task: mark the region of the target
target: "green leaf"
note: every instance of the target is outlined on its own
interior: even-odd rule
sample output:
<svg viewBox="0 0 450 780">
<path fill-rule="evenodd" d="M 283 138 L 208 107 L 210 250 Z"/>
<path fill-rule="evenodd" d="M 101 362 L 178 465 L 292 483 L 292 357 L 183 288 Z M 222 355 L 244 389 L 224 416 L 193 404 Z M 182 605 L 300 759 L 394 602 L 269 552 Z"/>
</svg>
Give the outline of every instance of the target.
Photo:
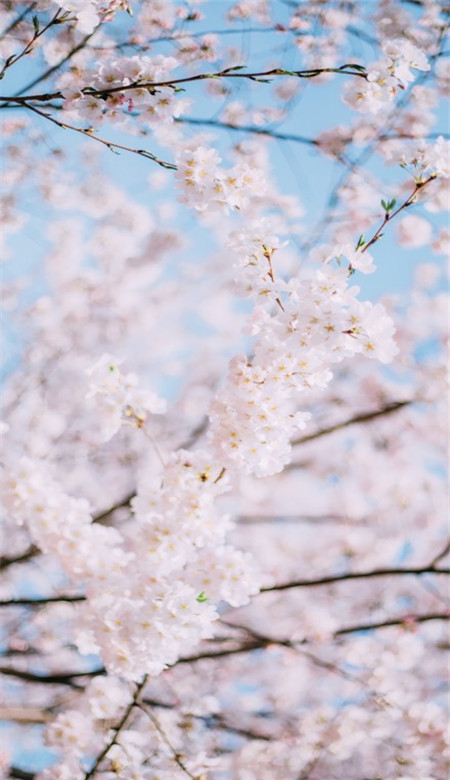
<svg viewBox="0 0 450 780">
<path fill-rule="evenodd" d="M 245 69 L 246 66 L 244 65 L 239 65 L 235 66 L 232 66 L 227 68 L 222 71 L 222 73 L 228 73 L 234 71 Z"/>
<path fill-rule="evenodd" d="M 196 601 L 200 603 L 204 603 L 204 602 L 208 601 L 208 597 L 205 594 L 203 590 L 198 596 L 197 595 Z"/>
<path fill-rule="evenodd" d="M 365 72 L 366 68 L 365 67 L 355 63 L 347 63 L 347 64 L 340 66 L 339 70 L 345 69 L 347 68 L 351 68 L 360 72 Z"/>
<path fill-rule="evenodd" d="M 362 235 L 360 235 L 356 246 L 356 250 L 358 250 L 365 245 L 366 242 L 364 236 Z"/>
<path fill-rule="evenodd" d="M 298 76 L 298 72 L 284 69 L 282 69 L 280 68 L 276 70 L 276 75 L 277 75 Z"/>
<path fill-rule="evenodd" d="M 35 14 L 32 18 L 34 28 L 36 36 L 38 33 L 39 35 L 39 30 L 40 30 L 38 17 Z"/>
<path fill-rule="evenodd" d="M 394 199 L 387 201 L 386 201 L 382 199 L 381 201 L 381 205 L 387 214 L 389 214 L 393 209 L 396 203 L 396 200 Z"/>
</svg>

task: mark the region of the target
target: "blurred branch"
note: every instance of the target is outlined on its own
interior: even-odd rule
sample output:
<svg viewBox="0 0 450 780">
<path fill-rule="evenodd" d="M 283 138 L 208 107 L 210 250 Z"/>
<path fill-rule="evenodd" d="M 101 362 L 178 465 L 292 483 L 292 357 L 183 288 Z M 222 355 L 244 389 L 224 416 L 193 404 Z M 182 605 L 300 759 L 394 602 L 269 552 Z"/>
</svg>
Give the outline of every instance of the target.
<svg viewBox="0 0 450 780">
<path fill-rule="evenodd" d="M 55 65 L 49 68 L 43 73 L 25 86 L 14 96 L 19 97 L 22 93 L 27 91 L 43 81 L 56 72 L 67 62 L 86 46 L 87 42 L 91 39 L 100 27 L 102 25 L 98 25 L 92 32 L 87 35 L 62 59 Z"/>
<path fill-rule="evenodd" d="M 18 780 L 33 780 L 36 776 L 34 773 L 23 770 L 17 767 L 12 766 L 9 770 L 9 778 L 15 778 Z"/>
<path fill-rule="evenodd" d="M 431 621 L 439 620 L 446 621 L 450 619 L 450 612 L 434 613 L 426 615 L 406 615 L 402 617 L 389 620 L 381 621 L 372 623 L 362 624 L 344 628 L 334 632 L 334 637 L 337 637 L 362 631 L 367 631 L 398 626 L 411 629 L 417 624 L 421 624 Z"/>
<path fill-rule="evenodd" d="M 5 63 L 0 72 L 0 80 L 4 77 L 6 71 L 24 57 L 32 52 L 35 42 L 51 27 L 56 24 L 57 24 L 63 9 L 62 8 L 58 8 L 55 14 L 49 22 L 41 30 L 37 21 L 37 17 L 33 17 L 34 31 L 33 37 L 31 39 L 20 53 L 16 55 L 12 55 L 6 59 Z"/>
<path fill-rule="evenodd" d="M 209 126 L 239 132 L 239 131 L 264 136 L 275 139 L 291 141 L 308 145 L 319 146 L 315 139 L 287 133 L 280 133 L 272 130 L 249 125 L 236 125 L 221 121 L 203 118 L 187 117 L 179 117 L 174 120 L 178 123 L 205 126 Z"/>
<path fill-rule="evenodd" d="M 416 625 L 432 621 L 439 620 L 446 621 L 450 619 L 450 611 L 442 613 L 432 613 L 425 615 L 419 615 L 411 614 L 396 618 L 375 622 L 351 626 L 336 630 L 331 636 L 331 639 L 364 631 L 369 631 L 398 626 L 405 628 L 412 629 Z M 311 640 L 307 638 L 298 641 L 271 637 L 260 633 L 246 626 L 229 622 L 225 620 L 221 619 L 222 624 L 233 628 L 244 631 L 252 637 L 256 641 L 254 646 L 249 644 L 241 647 L 241 652 L 244 652 L 255 649 L 260 649 L 272 645 L 278 645 L 290 648 L 295 649 L 299 646 L 310 644 Z M 200 661 L 200 655 L 195 659 Z M 207 654 L 206 657 L 212 657 Z"/>
<path fill-rule="evenodd" d="M 100 676 L 105 674 L 105 669 L 101 668 L 87 671 L 51 674 L 40 674 L 31 672 L 24 670 L 15 669 L 10 667 L 0 666 L 0 674 L 13 677 L 28 682 L 44 684 L 52 684 L 67 685 L 71 687 L 78 688 L 82 687 L 75 682 L 76 679 L 86 677 Z"/>
<path fill-rule="evenodd" d="M 7 721 L 13 721 L 23 723 L 32 723 L 39 724 L 46 723 L 53 719 L 53 715 L 49 710 L 41 709 L 34 707 L 0 707 L 0 720 Z"/>
<path fill-rule="evenodd" d="M 450 554 L 450 540 L 449 540 L 441 552 L 440 552 L 434 557 L 429 565 L 430 569 L 431 567 L 433 570 L 437 563 L 448 555 Z"/>
<path fill-rule="evenodd" d="M 433 565 L 413 568 L 397 568 L 376 569 L 364 572 L 356 572 L 333 576 L 328 576 L 315 579 L 309 579 L 292 581 L 282 584 L 261 588 L 260 593 L 279 591 L 295 588 L 314 587 L 361 579 L 370 579 L 382 577 L 412 575 L 417 576 L 425 574 L 441 575 L 450 575 L 450 568 L 442 569 L 436 569 Z"/>
<path fill-rule="evenodd" d="M 116 510 L 129 507 L 132 499 L 136 496 L 136 491 L 132 491 L 126 496 L 121 500 L 107 509 L 97 514 L 93 518 L 93 523 L 102 523 L 113 514 Z"/>
<path fill-rule="evenodd" d="M 85 775 L 84 780 L 90 780 L 94 775 L 111 748 L 115 745 L 121 732 L 127 723 L 134 708 L 138 704 L 138 700 L 148 680 L 148 675 L 145 675 L 140 683 L 137 685 L 135 693 L 118 724 L 112 731 L 112 737 L 98 756 L 90 770 Z"/>
<path fill-rule="evenodd" d="M 36 2 L 32 2 L 6 27 L 0 35 L 0 41 L 4 39 L 14 28 L 24 20 L 28 13 L 34 9 L 37 4 Z"/>
<path fill-rule="evenodd" d="M 31 558 L 38 554 L 40 551 L 36 546 L 30 545 L 24 552 L 16 556 L 9 557 L 7 556 L 2 556 L 0 559 L 0 570 L 5 569 L 14 564 L 28 561 Z"/>
<path fill-rule="evenodd" d="M 175 762 L 184 773 L 192 780 L 198 780 L 198 778 L 189 771 L 182 760 L 180 754 L 176 751 L 163 728 L 156 717 L 151 711 L 148 705 L 146 705 L 142 702 L 136 705 L 145 713 L 152 723 L 171 754 Z"/>
<path fill-rule="evenodd" d="M 415 402 L 411 398 L 409 400 L 398 401 L 389 403 L 380 409 L 369 412 L 359 414 L 344 421 L 321 429 L 315 432 L 299 438 L 292 442 L 292 446 L 303 444 L 347 427 L 354 424 L 364 423 L 380 417 L 389 415 Z"/>
</svg>

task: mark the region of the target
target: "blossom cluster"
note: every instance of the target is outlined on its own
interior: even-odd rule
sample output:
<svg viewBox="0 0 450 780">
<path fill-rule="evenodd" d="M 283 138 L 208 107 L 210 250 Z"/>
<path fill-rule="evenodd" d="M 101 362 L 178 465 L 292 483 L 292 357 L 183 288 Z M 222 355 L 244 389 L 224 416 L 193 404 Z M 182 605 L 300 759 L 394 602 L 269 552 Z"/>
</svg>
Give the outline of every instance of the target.
<svg viewBox="0 0 450 780">
<path fill-rule="evenodd" d="M 400 38 L 384 41 L 382 47 L 384 58 L 369 66 L 365 83 L 361 84 L 350 84 L 346 93 L 346 101 L 353 107 L 360 111 L 376 114 L 386 109 L 395 99 L 399 89 L 405 89 L 414 79 L 411 69 L 426 71 L 430 68 L 426 55 L 417 47 L 409 41 Z"/>
<path fill-rule="evenodd" d="M 139 427 L 143 427 L 147 418 L 148 414 L 163 414 L 166 410 L 167 406 L 166 402 L 155 394 L 143 391 L 137 388 L 138 379 L 135 374 L 123 375 L 119 367 L 119 362 L 109 355 L 105 353 L 94 366 L 86 371 L 90 379 L 87 398 L 95 398 L 95 413 L 101 429 L 103 440 L 107 441 L 116 433 L 124 422 Z"/>
<path fill-rule="evenodd" d="M 178 169 L 176 175 L 180 188 L 180 201 L 199 212 L 219 210 L 226 213 L 231 209 L 239 210 L 247 207 L 253 199 L 265 194 L 267 185 L 264 175 L 260 169 L 248 163 L 241 161 L 231 168 L 227 169 L 220 167 L 221 159 L 215 149 L 202 146 L 184 147 L 177 158 Z"/>
<path fill-rule="evenodd" d="M 129 58 L 114 58 L 96 63 L 89 72 L 81 74 L 66 73 L 62 75 L 57 83 L 64 96 L 63 108 L 76 119 L 87 121 L 95 127 L 105 121 L 123 123 L 133 114 L 138 122 L 156 131 L 161 130 L 172 124 L 174 119 L 185 111 L 190 102 L 187 98 L 180 98 L 170 85 L 170 74 L 180 64 L 176 58 L 159 55 L 152 57 L 145 55 L 135 55 Z M 168 82 L 167 86 L 151 87 L 153 83 Z M 101 91 L 105 91 L 104 99 L 100 99 Z"/>
<path fill-rule="evenodd" d="M 326 266 L 311 278 L 291 280 L 289 284 L 273 282 L 268 297 L 279 304 L 274 314 L 262 306 L 256 306 L 251 322 L 251 332 L 256 337 L 251 361 L 244 357 L 233 359 L 225 383 L 214 399 L 210 413 L 211 424 L 210 437 L 222 462 L 258 476 L 265 476 L 279 472 L 290 460 L 292 435 L 305 426 L 310 414 L 298 410 L 298 401 L 313 388 L 325 388 L 333 378 L 332 365 L 359 353 L 388 363 L 398 351 L 393 340 L 394 326 L 382 305 L 358 301 L 356 296 L 359 290 L 356 286 L 348 287 L 349 270 Z M 250 264 L 248 287 L 254 283 L 254 265 Z"/>
<path fill-rule="evenodd" d="M 90 35 L 101 22 L 108 21 L 112 19 L 117 11 L 121 10 L 125 10 L 129 11 L 131 6 L 128 0 L 61 0 L 40 0 L 37 4 L 37 11 L 45 10 L 50 6 L 56 9 L 62 9 L 64 16 L 64 20 L 74 21 L 75 25 L 79 32 L 85 35 Z"/>
<path fill-rule="evenodd" d="M 100 653 L 109 672 L 138 680 L 144 673 L 157 675 L 202 638 L 211 635 L 211 624 L 218 617 L 212 601 L 226 600 L 235 606 L 247 603 L 249 595 L 258 591 L 258 580 L 248 556 L 223 543 L 229 518 L 217 516 L 213 506 L 216 497 L 228 487 L 205 453 L 181 451 L 174 455 L 164 472 L 161 485 L 145 486 L 134 501 L 135 520 L 122 532 L 93 522 L 87 502 L 67 495 L 42 466 L 25 459 L 9 471 L 5 492 L 5 505 L 17 523 L 26 523 L 33 539 L 44 552 L 55 552 L 63 569 L 73 581 L 86 589 L 87 602 L 78 608 L 76 642 L 82 653 Z"/>
</svg>

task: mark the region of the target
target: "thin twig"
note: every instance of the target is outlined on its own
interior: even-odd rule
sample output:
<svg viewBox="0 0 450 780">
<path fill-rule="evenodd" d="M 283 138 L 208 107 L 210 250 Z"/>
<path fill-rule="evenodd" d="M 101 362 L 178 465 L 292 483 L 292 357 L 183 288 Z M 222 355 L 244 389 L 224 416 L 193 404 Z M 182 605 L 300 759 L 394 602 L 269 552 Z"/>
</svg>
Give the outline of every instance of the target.
<svg viewBox="0 0 450 780">
<path fill-rule="evenodd" d="M 193 780 L 199 780 L 187 768 L 181 758 L 180 754 L 174 748 L 155 715 L 151 711 L 148 706 L 144 706 L 144 702 L 137 705 L 147 716 L 151 721 L 163 741 L 168 748 L 175 762 L 186 775 Z"/>
<path fill-rule="evenodd" d="M 43 111 L 23 101 L 23 105 L 33 112 L 43 117 L 63 129 L 68 129 L 88 137 L 107 147 L 112 152 L 119 150 L 130 152 L 146 158 L 166 169 L 176 170 L 177 166 L 172 163 L 161 160 L 149 151 L 125 146 L 121 144 L 109 141 L 93 134 L 91 128 L 87 129 L 80 128 L 57 119 Z"/>
<path fill-rule="evenodd" d="M 117 725 L 113 730 L 113 736 L 105 747 L 101 752 L 95 761 L 92 767 L 85 775 L 84 780 L 89 780 L 95 775 L 97 770 L 110 750 L 117 742 L 119 736 L 126 724 L 135 706 L 137 706 L 138 700 L 148 680 L 148 675 L 145 675 L 142 681 L 138 685 L 131 701 L 127 707 L 122 717 Z"/>
<path fill-rule="evenodd" d="M 66 54 L 64 58 L 55 65 L 49 68 L 42 74 L 26 85 L 14 96 L 19 97 L 22 93 L 27 91 L 43 81 L 57 71 L 67 62 L 81 50 L 86 46 L 86 44 L 94 35 L 101 26 L 99 24 L 92 32 L 87 35 L 70 51 Z"/>
<path fill-rule="evenodd" d="M 0 35 L 0 41 L 4 39 L 16 26 L 22 22 L 28 13 L 31 12 L 36 5 L 36 2 L 33 2 L 21 12 L 18 17 L 11 22 L 2 32 Z"/>
<path fill-rule="evenodd" d="M 400 213 L 406 208 L 413 204 L 417 199 L 418 193 L 422 190 L 432 181 L 436 179 L 436 175 L 432 175 L 423 181 L 416 181 L 415 187 L 413 191 L 403 203 L 394 211 L 386 211 L 382 222 L 369 241 L 365 242 L 361 250 L 361 254 L 365 252 L 383 236 L 382 231 L 388 223 L 389 223 Z"/>
<path fill-rule="evenodd" d="M 4 77 L 6 71 L 33 50 L 34 43 L 53 25 L 58 23 L 58 20 L 62 11 L 62 8 L 58 8 L 55 14 L 47 25 L 40 30 L 38 26 L 35 29 L 32 39 L 26 44 L 24 48 L 19 54 L 9 56 L 0 72 L 0 80 Z"/>
<path fill-rule="evenodd" d="M 429 565 L 430 568 L 434 568 L 438 562 L 450 554 L 450 540 L 449 540 L 441 552 L 440 552 L 434 557 Z"/>
</svg>

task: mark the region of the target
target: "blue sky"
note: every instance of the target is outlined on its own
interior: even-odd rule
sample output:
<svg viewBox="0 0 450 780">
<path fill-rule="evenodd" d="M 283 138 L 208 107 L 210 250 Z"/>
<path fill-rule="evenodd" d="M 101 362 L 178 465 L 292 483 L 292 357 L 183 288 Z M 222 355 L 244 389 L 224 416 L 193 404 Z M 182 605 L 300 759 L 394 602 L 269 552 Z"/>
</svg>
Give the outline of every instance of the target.
<svg viewBox="0 0 450 780">
<path fill-rule="evenodd" d="M 268 144 L 271 164 L 282 192 L 298 195 L 305 209 L 304 232 L 321 220 L 331 190 L 342 174 L 342 167 L 311 147 L 290 141 L 271 140 Z M 311 137 L 332 126 L 348 122 L 354 113 L 341 101 L 340 93 L 347 77 L 336 77 L 327 83 L 303 82 L 300 97 L 295 100 L 290 115 L 280 123 L 269 125 L 275 131 Z M 222 45 L 237 49 L 239 63 L 253 70 L 276 65 L 291 69 L 302 67 L 302 57 L 288 33 L 268 32 L 254 20 L 245 23 L 235 22 L 229 26 L 238 31 L 230 35 L 219 35 Z M 34 190 L 23 188 L 20 206 L 27 219 L 24 229 L 10 241 L 14 262 L 5 264 L 4 279 L 27 273 L 31 281 L 30 295 L 35 296 L 42 291 L 41 263 L 47 244 L 45 236 L 50 215 L 47 207 L 37 198 Z M 377 272 L 369 277 L 358 275 L 357 281 L 366 297 L 374 298 L 387 293 L 404 291 L 410 286 L 416 264 L 436 258 L 427 250 L 402 250 L 394 241 L 396 225 L 392 224 L 373 252 L 378 265 Z M 166 171 L 168 186 L 162 193 L 152 193 L 147 177 L 157 169 L 153 163 L 131 154 L 113 155 L 105 149 L 101 156 L 103 169 L 135 199 L 153 208 L 160 199 L 176 199 L 172 172 Z M 188 116 L 217 119 L 229 100 L 241 100 L 248 106 L 256 107 L 275 105 L 273 95 L 276 82 L 263 84 L 234 80 L 232 95 L 224 99 L 212 99 L 206 95 L 202 84 L 189 84 L 185 94 L 194 100 Z M 69 131 L 63 131 L 38 116 L 33 116 L 36 127 L 47 134 L 49 147 L 63 147 L 69 154 L 66 166 L 79 167 L 78 153 L 82 145 L 92 143 Z M 2 93 L 7 94 L 18 91 L 43 70 L 38 58 L 25 59 L 9 71 L 2 83 Z M 197 32 L 224 31 L 228 26 L 223 16 L 231 4 L 209 0 L 200 7 L 207 17 L 193 27 Z M 181 229 L 193 239 L 192 251 L 198 256 L 207 251 L 211 241 L 204 232 L 195 229 L 195 217 L 181 206 L 176 218 Z M 245 138 L 245 134 L 225 129 L 186 127 L 187 133 L 192 134 L 202 129 L 213 133 L 213 141 L 227 162 L 229 145 Z M 384 169 L 380 158 L 372 157 L 365 168 L 387 182 L 380 192 L 380 199 L 391 195 L 388 181 L 400 181 L 408 177 L 401 169 Z M 377 58 L 378 54 L 373 45 L 350 35 L 347 61 L 366 64 Z M 6 325 L 5 362 L 8 370 L 19 346 L 10 328 Z M 114 30 L 119 40 L 123 38 L 130 22 L 126 14 L 119 14 L 109 30 Z M 275 0 L 272 5 L 279 23 L 286 23 L 290 15 L 289 3 Z M 130 144 L 130 137 L 106 125 L 99 134 L 108 139 Z M 437 112 L 438 123 L 434 131 L 448 130 L 448 110 L 442 104 Z M 161 149 L 150 136 L 145 142 L 148 148 L 166 158 L 171 156 L 166 149 Z M 214 71 L 218 67 L 213 63 L 200 63 L 194 72 Z M 169 54 L 171 44 L 165 43 L 154 48 L 155 53 Z M 438 227 L 446 222 L 440 215 L 426 215 Z M 35 88 L 38 92 L 49 86 L 48 82 Z M 355 224 L 355 241 L 362 231 Z M 368 28 L 359 23 L 364 33 Z M 8 109 L 8 119 L 14 113 Z"/>
</svg>

